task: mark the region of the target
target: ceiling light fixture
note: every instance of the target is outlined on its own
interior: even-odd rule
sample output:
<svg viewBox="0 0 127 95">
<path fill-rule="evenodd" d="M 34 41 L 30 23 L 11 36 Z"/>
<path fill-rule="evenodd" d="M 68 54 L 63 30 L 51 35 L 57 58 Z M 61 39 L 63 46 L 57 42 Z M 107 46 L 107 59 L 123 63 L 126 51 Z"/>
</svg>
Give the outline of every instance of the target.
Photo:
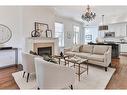
<svg viewBox="0 0 127 95">
<path fill-rule="evenodd" d="M 81 17 L 82 19 L 83 20 L 84 20 L 88 22 L 94 20 L 96 16 L 96 13 L 92 12 L 89 5 L 88 5 L 85 13 L 84 14 L 83 13 Z"/>
<path fill-rule="evenodd" d="M 108 30 L 108 25 L 104 25 L 104 15 L 102 15 L 102 25 L 99 26 L 99 31 L 104 31 Z"/>
</svg>

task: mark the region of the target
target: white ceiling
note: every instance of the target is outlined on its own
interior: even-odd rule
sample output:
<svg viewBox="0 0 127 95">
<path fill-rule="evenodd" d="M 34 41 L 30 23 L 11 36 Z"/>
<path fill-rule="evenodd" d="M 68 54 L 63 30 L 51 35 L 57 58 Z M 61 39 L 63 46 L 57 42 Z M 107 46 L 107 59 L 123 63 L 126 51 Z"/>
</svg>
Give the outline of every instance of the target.
<svg viewBox="0 0 127 95">
<path fill-rule="evenodd" d="M 95 25 L 100 24 L 102 19 L 102 15 L 106 15 L 104 17 L 104 23 L 106 24 L 115 23 L 122 22 L 126 22 L 127 20 L 127 6 L 90 6 L 91 10 L 96 13 L 96 17 L 94 22 L 93 20 L 90 24 Z M 84 22 L 85 24 L 89 24 L 86 22 L 82 21 L 81 17 L 82 13 L 86 10 L 86 6 L 53 6 L 48 8 L 52 9 L 55 13 L 55 14 L 65 17 L 73 19 L 77 21 Z"/>
</svg>

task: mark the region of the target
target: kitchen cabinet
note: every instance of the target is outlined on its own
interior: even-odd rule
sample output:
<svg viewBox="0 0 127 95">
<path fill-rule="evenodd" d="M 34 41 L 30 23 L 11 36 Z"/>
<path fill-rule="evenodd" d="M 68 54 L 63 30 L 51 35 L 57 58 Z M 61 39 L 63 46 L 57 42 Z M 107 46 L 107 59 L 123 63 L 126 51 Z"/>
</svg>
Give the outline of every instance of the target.
<svg viewBox="0 0 127 95">
<path fill-rule="evenodd" d="M 108 28 L 109 32 L 115 32 L 115 37 L 123 37 L 127 36 L 127 23 L 117 23 L 108 25 L 109 26 L 109 30 Z"/>
<path fill-rule="evenodd" d="M 120 44 L 120 52 L 127 52 L 127 44 Z"/>
</svg>

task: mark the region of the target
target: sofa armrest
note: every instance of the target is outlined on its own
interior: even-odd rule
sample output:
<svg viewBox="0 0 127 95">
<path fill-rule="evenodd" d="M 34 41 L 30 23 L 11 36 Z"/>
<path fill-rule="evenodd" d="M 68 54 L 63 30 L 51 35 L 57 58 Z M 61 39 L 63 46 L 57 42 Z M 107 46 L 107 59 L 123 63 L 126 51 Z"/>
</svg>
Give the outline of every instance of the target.
<svg viewBox="0 0 127 95">
<path fill-rule="evenodd" d="M 109 48 L 107 52 L 104 53 L 105 59 L 104 57 L 104 61 L 107 67 L 108 67 L 111 62 L 111 48 Z"/>
</svg>

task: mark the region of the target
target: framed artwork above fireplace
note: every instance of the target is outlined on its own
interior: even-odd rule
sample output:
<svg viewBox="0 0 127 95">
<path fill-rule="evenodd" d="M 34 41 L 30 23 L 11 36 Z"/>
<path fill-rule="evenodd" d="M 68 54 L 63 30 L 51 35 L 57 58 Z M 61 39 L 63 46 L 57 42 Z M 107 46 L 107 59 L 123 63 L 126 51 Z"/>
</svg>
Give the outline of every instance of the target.
<svg viewBox="0 0 127 95">
<path fill-rule="evenodd" d="M 39 32 L 40 33 L 40 37 L 47 37 L 47 30 L 49 30 L 49 28 L 48 24 L 37 22 L 35 22 L 35 31 Z"/>
</svg>

